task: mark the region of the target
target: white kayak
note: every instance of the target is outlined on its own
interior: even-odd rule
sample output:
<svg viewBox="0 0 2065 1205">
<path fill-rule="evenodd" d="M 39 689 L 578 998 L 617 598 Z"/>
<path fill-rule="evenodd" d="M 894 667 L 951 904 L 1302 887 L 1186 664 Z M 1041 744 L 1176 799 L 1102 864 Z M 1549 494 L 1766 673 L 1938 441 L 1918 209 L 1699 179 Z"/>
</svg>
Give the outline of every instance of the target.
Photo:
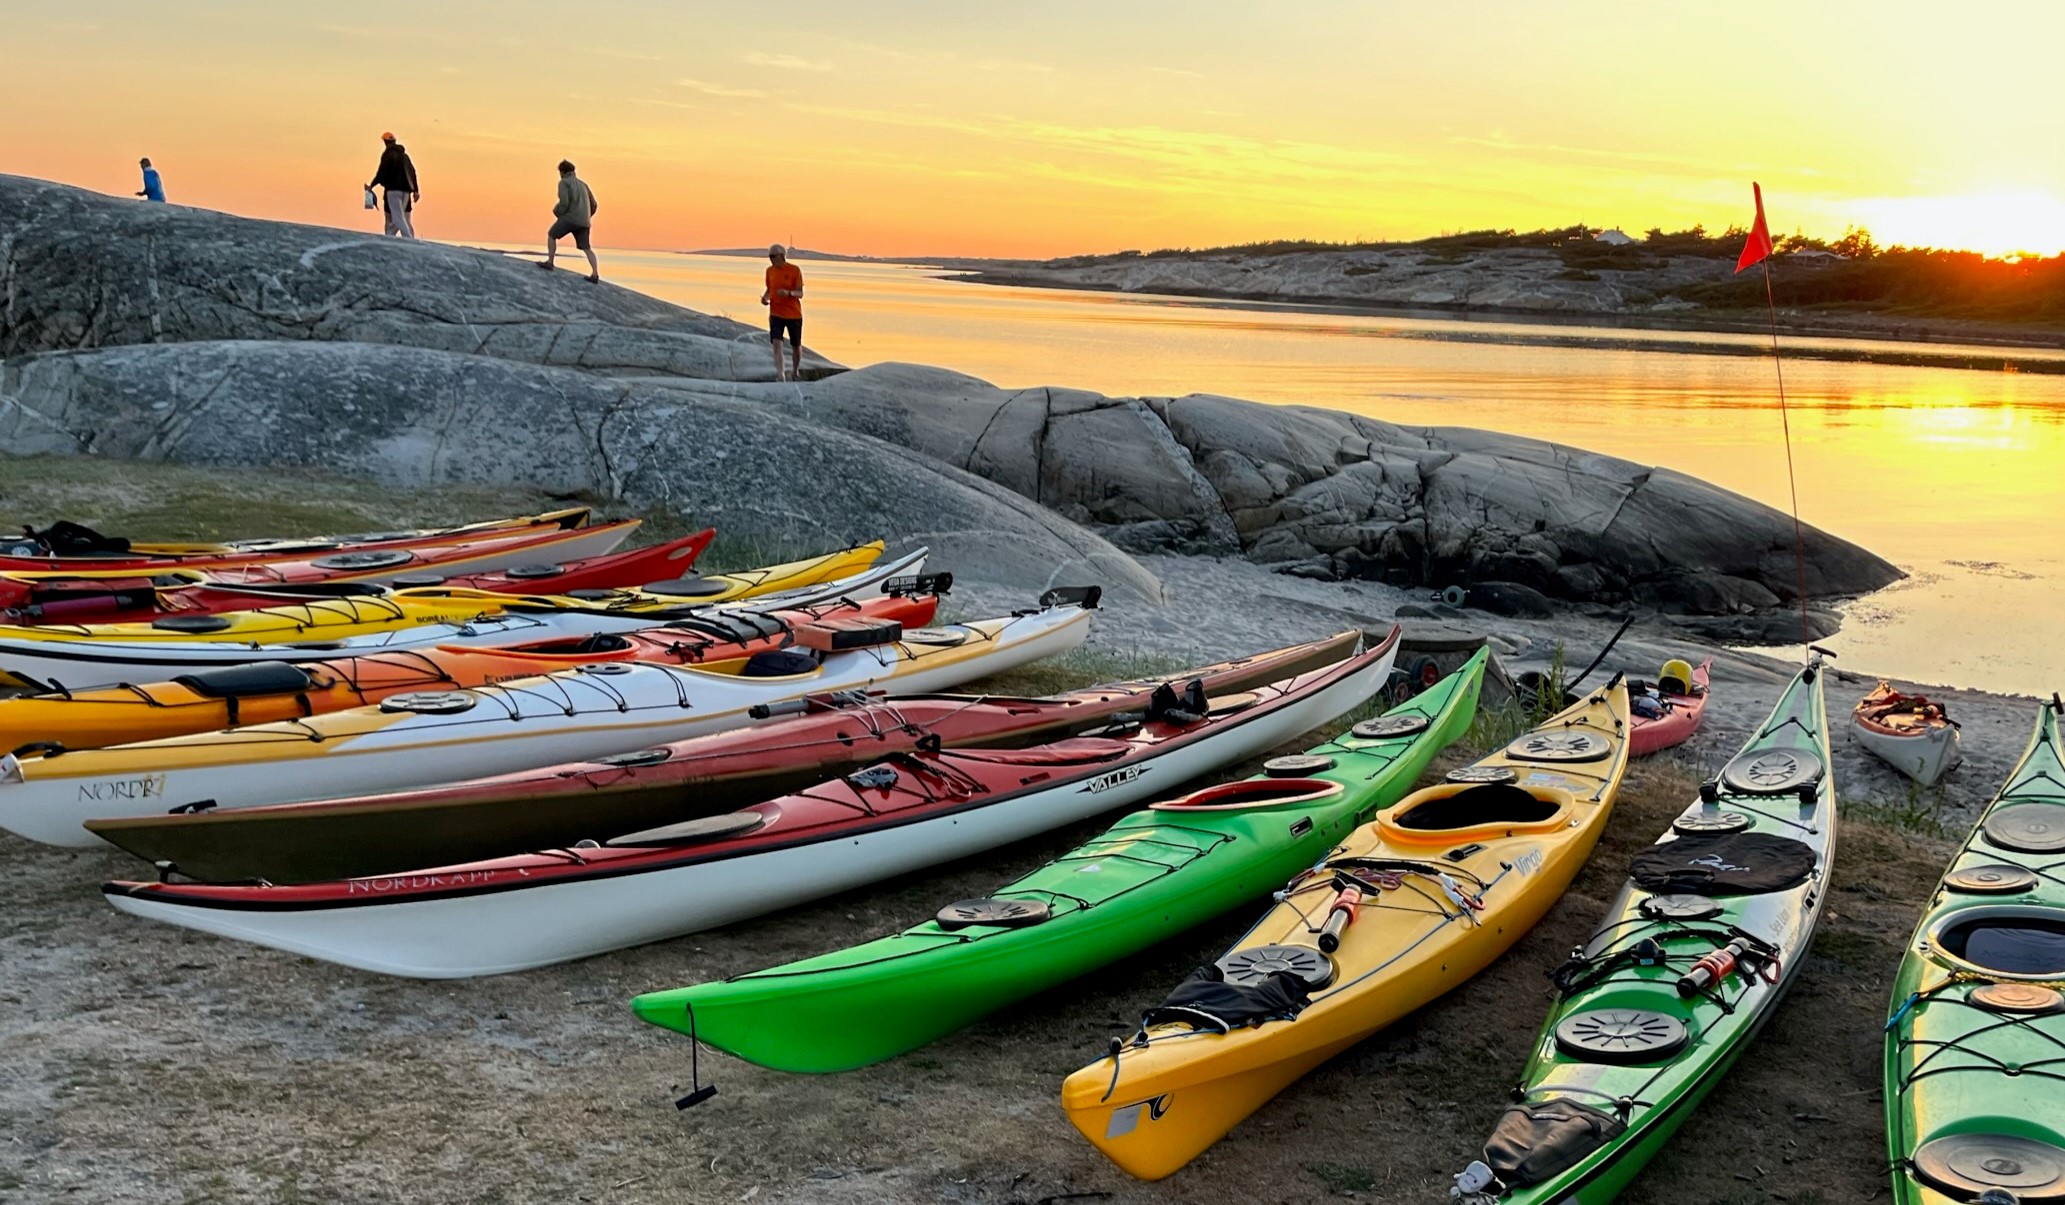
<svg viewBox="0 0 2065 1205">
<path fill-rule="evenodd" d="M 206 640 L 148 641 L 69 641 L 0 637 L 0 671 L 34 683 L 62 683 L 65 689 L 78 690 L 163 681 L 199 671 L 260 662 L 302 664 L 358 655 L 447 646 L 490 647 L 647 629 L 713 607 L 686 604 L 677 611 L 620 611 L 571 605 L 564 609 L 512 599 L 505 610 L 459 623 L 429 623 L 366 634 L 281 644 Z M 886 582 L 921 573 L 927 552 L 922 549 L 854 575 L 813 586 L 719 604 L 713 609 L 764 612 L 801 607 L 843 598 L 862 599 L 881 595 Z"/>
<path fill-rule="evenodd" d="M 991 849 L 1160 795 L 1191 779 L 1285 743 L 1367 700 L 1387 682 L 1396 644 L 1211 705 L 1203 717 L 1149 719 L 1125 738 L 1082 737 L 1022 750 L 965 749 L 902 755 L 874 767 L 724 816 L 711 817 L 571 848 L 409 873 L 296 886 L 111 883 L 102 888 L 111 904 L 122 911 L 381 973 L 427 978 L 472 977 L 539 967 L 715 927 Z"/>
<path fill-rule="evenodd" d="M 0 826 L 36 841 L 80 848 L 104 843 L 82 827 L 84 821 L 204 807 L 235 808 L 408 789 L 627 752 L 758 722 L 752 709 L 817 694 L 873 688 L 900 693 L 939 691 L 1076 647 L 1086 639 L 1090 608 L 1071 601 L 1006 617 L 903 633 L 890 643 L 824 653 L 819 664 L 800 673 L 776 659 L 804 656 L 793 650 L 699 668 L 615 661 L 476 689 L 403 694 L 371 706 L 287 721 L 53 755 L 0 756 Z"/>
<path fill-rule="evenodd" d="M 1942 704 L 1923 695 L 1905 695 L 1883 681 L 1858 703 L 1851 716 L 1852 737 L 1877 757 L 1923 786 L 1931 786 L 1961 762 L 1960 732 L 1957 723 L 1949 718 Z"/>
</svg>

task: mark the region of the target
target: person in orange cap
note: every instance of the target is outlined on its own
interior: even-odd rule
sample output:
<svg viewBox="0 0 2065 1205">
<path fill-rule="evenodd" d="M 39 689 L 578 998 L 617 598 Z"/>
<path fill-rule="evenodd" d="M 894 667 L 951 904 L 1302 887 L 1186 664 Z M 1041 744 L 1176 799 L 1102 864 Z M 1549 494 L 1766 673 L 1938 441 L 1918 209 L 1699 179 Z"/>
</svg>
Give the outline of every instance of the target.
<svg viewBox="0 0 2065 1205">
<path fill-rule="evenodd" d="M 367 188 L 380 187 L 383 191 L 384 235 L 414 239 L 412 218 L 413 203 L 421 199 L 416 170 L 404 146 L 398 143 L 392 131 L 381 134 L 383 149 L 374 178 Z"/>
</svg>

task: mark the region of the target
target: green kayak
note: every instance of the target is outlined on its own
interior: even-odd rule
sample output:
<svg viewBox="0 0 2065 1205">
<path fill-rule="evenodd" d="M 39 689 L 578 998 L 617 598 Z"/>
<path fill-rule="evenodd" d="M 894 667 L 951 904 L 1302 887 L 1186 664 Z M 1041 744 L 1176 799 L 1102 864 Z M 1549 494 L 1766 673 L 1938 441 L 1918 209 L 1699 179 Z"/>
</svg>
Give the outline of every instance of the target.
<svg viewBox="0 0 2065 1205">
<path fill-rule="evenodd" d="M 1409 702 L 1300 756 L 1275 759 L 1255 778 L 1206 790 L 1127 815 L 1105 833 L 983 899 L 952 903 L 931 920 L 871 943 L 731 979 L 637 996 L 632 1005 L 638 1016 L 764 1066 L 795 1072 L 833 1072 L 872 1064 L 922 1046 L 1012 1002 L 1072 979 L 1259 898 L 1332 849 L 1346 832 L 1404 796 L 1437 753 L 1470 728 L 1488 655 L 1481 651 L 1460 669 Z"/>
<path fill-rule="evenodd" d="M 2042 705 L 2031 745 L 1946 871 L 1912 939 L 1897 977 L 1886 1037 L 1884 1095 L 1895 1205 L 1946 1205 L 1952 1201 L 2065 1202 L 2065 951 L 2065 748 L 2060 741 L 2060 698 Z"/>
<path fill-rule="evenodd" d="M 1459 1205 L 1601 1205 L 1621 1192 L 1715 1086 L 1772 1013 L 1804 961 L 1826 898 L 1837 819 L 1818 654 L 1787 688 L 1769 717 L 1658 842 L 1634 855 L 1627 882 L 1595 933 L 1550 975 L 1557 995 L 1514 1096 L 1478 1160 L 1455 1178 Z"/>
</svg>

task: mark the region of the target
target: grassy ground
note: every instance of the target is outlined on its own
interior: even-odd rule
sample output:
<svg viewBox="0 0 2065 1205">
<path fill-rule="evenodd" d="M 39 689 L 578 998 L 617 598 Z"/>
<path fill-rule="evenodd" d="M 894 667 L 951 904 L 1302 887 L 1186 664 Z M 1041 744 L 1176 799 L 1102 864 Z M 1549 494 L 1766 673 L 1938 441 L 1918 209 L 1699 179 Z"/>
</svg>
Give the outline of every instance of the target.
<svg viewBox="0 0 2065 1205">
<path fill-rule="evenodd" d="M 729 929 L 522 975 L 444 984 L 392 980 L 129 919 L 102 904 L 95 884 L 145 870 L 112 852 L 55 850 L 0 838 L 0 1201 L 729 1202 L 1183 1203 L 1436 1202 L 1498 1115 L 1548 1001 L 1545 972 L 1588 932 L 1619 885 L 1628 856 L 1654 838 L 1692 795 L 1703 769 L 1664 758 L 1636 764 L 1595 858 L 1546 920 L 1482 976 L 1306 1077 L 1179 1175 L 1153 1186 L 1131 1182 L 1077 1138 L 1058 1111 L 1057 1086 L 1192 967 L 1215 956 L 1252 918 L 1235 914 L 885 1065 L 832 1077 L 785 1076 L 706 1053 L 700 1067 L 721 1094 L 685 1114 L 668 1103 L 689 1086 L 689 1044 L 630 1018 L 632 993 L 744 971 L 877 936 L 1033 868 L 1102 827 L 1094 824 Z M 1800 983 L 1757 1045 L 1624 1199 L 1659 1205 L 1866 1202 L 1884 1190 L 1877 1059 L 1889 981 L 1907 933 L 1950 849 L 1941 838 L 1888 826 L 1889 813 L 1846 821 L 1829 912 Z M 454 520 L 547 507 L 550 501 L 519 491 L 430 491 L 402 500 L 344 482 L 214 484 L 206 475 L 125 464 L 119 486 L 80 477 L 94 462 L 0 461 L 0 518 L 75 518 L 138 537 L 191 538 Z M 1081 654 L 991 684 L 1020 693 L 1169 668 L 1154 657 Z M 1518 720 L 1491 717 L 1440 768 L 1497 744 Z M 285 509 L 319 487 L 325 503 Z"/>
</svg>

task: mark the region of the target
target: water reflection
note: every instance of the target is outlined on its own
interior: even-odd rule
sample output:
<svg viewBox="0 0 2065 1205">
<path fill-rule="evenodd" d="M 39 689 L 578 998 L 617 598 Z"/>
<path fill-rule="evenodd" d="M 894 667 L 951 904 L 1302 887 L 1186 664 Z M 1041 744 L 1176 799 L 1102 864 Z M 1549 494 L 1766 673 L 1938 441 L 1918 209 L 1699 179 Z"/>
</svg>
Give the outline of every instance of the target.
<svg viewBox="0 0 2065 1205">
<path fill-rule="evenodd" d="M 1783 508 L 1787 499 L 1786 469 L 1771 363 L 1758 336 L 1341 313 L 954 283 L 925 270 L 894 266 L 806 263 L 812 347 L 853 366 L 893 359 L 945 366 L 1011 387 L 1064 384 L 1115 394 L 1219 393 L 1271 402 L 1328 406 L 1402 424 L 1487 427 L 1571 444 L 1697 475 Z M 1784 368 L 1801 505 L 1808 521 L 1876 550 L 1917 575 L 1859 607 L 1835 644 L 1849 666 L 1926 680 L 2047 694 L 2065 684 L 2065 543 L 2059 525 L 2065 474 L 2065 354 L 1919 342 L 1881 343 L 1790 339 Z M 610 259 L 618 281 L 668 299 L 760 326 L 760 262 L 742 258 L 620 253 Z M 1990 371 L 1792 357 L 1806 351 L 1956 357 Z M 2010 358 L 2041 370 L 2000 372 Z"/>
</svg>

